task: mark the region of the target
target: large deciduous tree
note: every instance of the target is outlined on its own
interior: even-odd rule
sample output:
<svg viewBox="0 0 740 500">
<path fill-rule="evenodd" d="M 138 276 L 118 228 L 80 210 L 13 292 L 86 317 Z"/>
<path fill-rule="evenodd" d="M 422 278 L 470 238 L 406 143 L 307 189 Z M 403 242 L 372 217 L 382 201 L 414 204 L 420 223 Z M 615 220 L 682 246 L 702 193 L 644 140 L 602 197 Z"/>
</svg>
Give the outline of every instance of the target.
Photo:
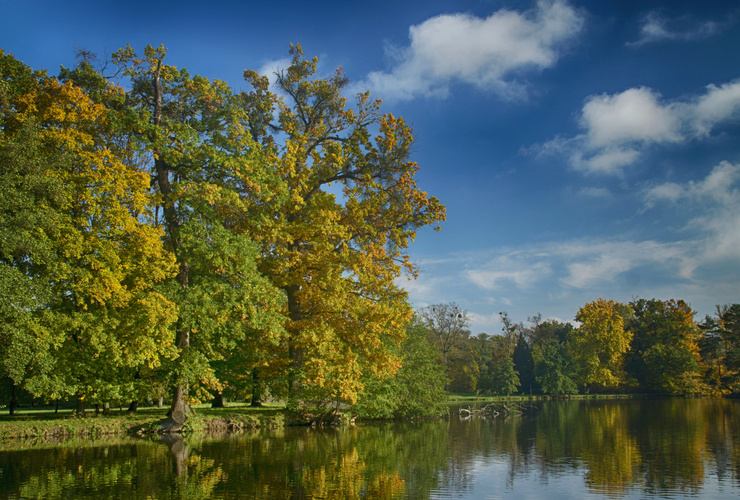
<svg viewBox="0 0 740 500">
<path fill-rule="evenodd" d="M 399 359 L 388 352 L 387 345 L 400 342 L 412 313 L 406 294 L 394 281 L 405 272 L 416 273 L 406 251 L 419 228 L 444 220 L 444 206 L 418 188 L 414 179 L 418 166 L 410 160 L 411 130 L 402 119 L 380 112 L 380 101 L 371 101 L 368 94 L 360 94 L 351 108 L 343 94 L 348 81 L 340 69 L 332 78 L 316 78 L 317 59 L 305 60 L 300 46 L 291 46 L 292 63 L 276 75 L 276 94 L 269 90 L 267 78 L 248 71 L 245 76 L 254 89 L 241 97 L 244 106 L 250 113 L 253 137 L 273 153 L 271 163 L 287 190 L 287 197 L 268 201 L 273 215 L 269 228 L 255 228 L 255 236 L 262 244 L 261 270 L 287 295 L 287 350 L 291 362 L 290 373 L 291 401 L 295 404 L 342 399 L 353 403 L 362 387 L 361 376 L 365 370 L 379 375 L 397 370 Z M 278 120 L 269 112 L 274 104 Z"/>
<path fill-rule="evenodd" d="M 543 393 L 559 396 L 569 394 L 576 394 L 578 390 L 576 383 L 574 379 L 576 375 L 576 368 L 566 345 L 552 340 L 538 348 L 535 369 L 535 375 L 538 383 Z"/>
<path fill-rule="evenodd" d="M 482 333 L 477 336 L 471 337 L 468 341 L 475 356 L 479 371 L 479 378 L 477 382 L 477 390 L 491 394 L 509 395 L 515 392 L 520 383 L 518 373 L 515 367 L 513 356 L 513 349 L 511 345 L 511 340 L 504 336 L 498 335 L 489 335 Z"/>
<path fill-rule="evenodd" d="M 6 294 L 4 302 L 13 313 L 9 324 L 17 325 L 12 343 L 18 354 L 19 340 L 32 338 L 38 350 L 24 382 L 28 391 L 52 399 L 76 394 L 81 408 L 84 401 L 119 400 L 130 390 L 123 373 L 141 366 L 156 366 L 171 353 L 166 326 L 172 321 L 174 305 L 153 288 L 171 273 L 171 258 L 160 246 L 161 231 L 147 223 L 149 212 L 148 177 L 127 162 L 129 156 L 112 134 L 105 107 L 92 101 L 83 90 L 69 81 L 61 83 L 40 73 L 34 73 L 0 52 L 3 89 L 2 134 L 3 194 L 0 208 L 3 234 L 0 259 L 4 278 L 14 281 L 26 295 L 24 300 Z M 116 96 L 121 90 L 111 86 L 104 91 Z M 19 374 L 20 360 L 13 370 Z"/>
<path fill-rule="evenodd" d="M 634 316 L 629 326 L 634 335 L 628 367 L 631 373 L 644 388 L 667 394 L 695 394 L 705 392 L 707 388 L 701 380 L 702 374 L 699 341 L 701 334 L 693 320 L 694 312 L 683 300 L 636 299 L 630 303 Z"/>
<path fill-rule="evenodd" d="M 468 313 L 453 303 L 432 305 L 422 310 L 420 316 L 422 320 L 433 334 L 432 337 L 437 347 L 450 382 L 446 389 L 453 388 L 462 392 L 473 392 L 477 385 L 479 374 L 479 369 L 469 343 L 470 335 Z"/>
<path fill-rule="evenodd" d="M 632 337 L 632 332 L 625 330 L 623 317 L 620 313 L 620 305 L 612 300 L 605 300 L 600 298 L 595 301 L 587 304 L 581 308 L 577 314 L 575 319 L 582 324 L 570 334 L 570 351 L 580 371 L 578 381 L 581 386 L 617 387 L 624 379 L 624 355 L 628 351 Z"/>
<path fill-rule="evenodd" d="M 555 320 L 542 321 L 539 314 L 530 319 L 532 324 L 523 330 L 522 337 L 526 339 L 526 345 L 530 348 L 533 366 L 532 373 L 536 383 L 529 385 L 547 394 L 559 395 L 576 393 L 578 389 L 575 381 L 577 377 L 577 370 L 571 352 L 568 348 L 573 332 L 573 326 L 569 323 L 562 323 Z M 522 346 L 519 351 L 524 351 L 520 357 L 527 353 Z M 526 391 L 527 387 L 521 388 Z"/>
<path fill-rule="evenodd" d="M 117 115 L 133 146 L 149 163 L 150 180 L 158 203 L 156 223 L 164 229 L 164 246 L 175 255 L 177 270 L 176 279 L 167 287 L 168 296 L 179 304 L 178 318 L 174 325 L 174 337 L 179 356 L 173 368 L 175 389 L 171 412 L 173 427 L 182 424 L 188 412 L 188 398 L 192 391 L 199 400 L 208 396 L 199 389 L 220 390 L 220 385 L 209 362 L 223 358 L 236 342 L 245 342 L 252 333 L 277 344 L 281 330 L 279 313 L 283 296 L 257 270 L 258 249 L 250 237 L 250 227 L 261 222 L 254 208 L 267 199 L 280 195 L 278 180 L 250 131 L 250 116 L 225 82 L 190 75 L 186 70 L 165 63 L 165 48 L 147 46 L 141 57 L 129 46 L 113 54 L 113 61 L 130 81 L 125 107 Z"/>
</svg>

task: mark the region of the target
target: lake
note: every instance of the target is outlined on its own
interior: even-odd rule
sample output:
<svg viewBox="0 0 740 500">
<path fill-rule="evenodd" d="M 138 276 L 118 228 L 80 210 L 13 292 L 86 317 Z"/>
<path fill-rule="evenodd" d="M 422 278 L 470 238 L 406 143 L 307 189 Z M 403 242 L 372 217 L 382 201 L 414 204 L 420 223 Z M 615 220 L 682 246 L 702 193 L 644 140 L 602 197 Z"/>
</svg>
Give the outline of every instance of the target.
<svg viewBox="0 0 740 500">
<path fill-rule="evenodd" d="M 18 448 L 0 452 L 0 498 L 17 499 L 93 498 L 120 499 L 330 499 L 351 498 L 382 499 L 454 499 L 545 498 L 549 500 L 580 498 L 672 498 L 717 499 L 740 498 L 740 401 L 691 399 L 619 400 L 589 400 L 538 402 L 522 416 L 460 419 L 453 408 L 449 420 L 363 425 L 326 429 L 290 428 L 221 437 L 178 437 L 91 441 L 57 445 L 38 443 L 0 443 L 7 448 Z"/>
</svg>

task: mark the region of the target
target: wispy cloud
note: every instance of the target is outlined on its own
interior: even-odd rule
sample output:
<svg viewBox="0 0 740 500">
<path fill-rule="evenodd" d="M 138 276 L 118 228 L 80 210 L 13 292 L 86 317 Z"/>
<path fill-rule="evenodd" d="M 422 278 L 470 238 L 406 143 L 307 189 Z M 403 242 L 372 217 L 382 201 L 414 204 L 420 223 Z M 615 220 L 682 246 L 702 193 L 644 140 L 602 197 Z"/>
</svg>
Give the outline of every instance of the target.
<svg viewBox="0 0 740 500">
<path fill-rule="evenodd" d="M 506 255 L 489 262 L 486 267 L 473 270 L 466 271 L 465 276 L 470 282 L 479 287 L 487 290 L 491 290 L 514 286 L 521 289 L 531 287 L 545 276 L 549 275 L 551 270 L 547 264 L 542 262 L 531 262 L 518 255 Z"/>
<path fill-rule="evenodd" d="M 446 295 L 442 292 L 448 288 L 450 277 L 440 273 L 433 275 L 429 273 L 421 272 L 418 278 L 413 279 L 403 276 L 396 279 L 395 284 L 400 288 L 408 292 L 418 310 L 433 304 L 448 302 L 454 299 Z"/>
<path fill-rule="evenodd" d="M 277 76 L 280 72 L 288 68 L 291 65 L 292 59 L 287 57 L 278 59 L 270 60 L 264 62 L 257 72 L 261 75 L 267 76 L 272 86 L 276 82 Z"/>
<path fill-rule="evenodd" d="M 553 256 L 564 261 L 567 272 L 560 277 L 560 282 L 563 286 L 581 289 L 612 284 L 620 275 L 641 267 L 649 267 L 655 270 L 665 269 L 666 274 L 687 278 L 693 268 L 688 265 L 690 258 L 684 243 L 663 243 L 651 240 L 641 241 L 617 240 L 605 241 L 583 240 L 555 245 L 552 250 Z"/>
<path fill-rule="evenodd" d="M 651 208 L 661 203 L 680 204 L 700 213 L 687 221 L 686 227 L 704 233 L 705 237 L 701 252 L 696 258 L 696 266 L 707 265 L 724 260 L 740 260 L 740 187 L 740 164 L 723 162 L 713 168 L 707 177 L 698 181 L 691 181 L 685 184 L 667 183 L 656 185 L 646 190 L 644 197 L 646 207 Z"/>
<path fill-rule="evenodd" d="M 541 145 L 537 145 L 526 150 L 541 155 L 566 155 L 573 169 L 590 174 L 622 175 L 625 168 L 636 163 L 648 148 L 683 143 L 690 140 L 706 139 L 717 126 L 740 115 L 740 80 L 718 85 L 708 85 L 702 94 L 666 102 L 658 92 L 646 87 L 631 88 L 617 94 L 604 94 L 591 96 L 586 99 L 579 115 L 579 124 L 583 132 L 573 137 L 558 137 Z"/>
<path fill-rule="evenodd" d="M 627 44 L 633 46 L 639 46 L 651 43 L 670 41 L 689 41 L 708 38 L 717 35 L 734 21 L 733 16 L 727 20 L 720 22 L 709 20 L 698 20 L 690 16 L 670 17 L 665 16 L 661 11 L 654 10 L 643 15 L 640 21 L 640 35 L 638 40 Z"/>
<path fill-rule="evenodd" d="M 387 52 L 395 64 L 388 72 L 380 71 L 370 73 L 364 82 L 357 83 L 359 87 L 372 89 L 376 96 L 386 99 L 407 100 L 419 97 L 447 97 L 451 82 L 463 82 L 483 90 L 494 92 L 506 99 L 520 99 L 526 95 L 527 84 L 517 79 L 523 72 L 540 70 L 553 66 L 560 56 L 564 45 L 578 34 L 583 24 L 583 17 L 564 0 L 540 0 L 535 8 L 524 12 L 500 9 L 485 19 L 462 13 L 439 15 L 409 28 L 410 45 L 405 48 L 390 47 Z"/>
</svg>

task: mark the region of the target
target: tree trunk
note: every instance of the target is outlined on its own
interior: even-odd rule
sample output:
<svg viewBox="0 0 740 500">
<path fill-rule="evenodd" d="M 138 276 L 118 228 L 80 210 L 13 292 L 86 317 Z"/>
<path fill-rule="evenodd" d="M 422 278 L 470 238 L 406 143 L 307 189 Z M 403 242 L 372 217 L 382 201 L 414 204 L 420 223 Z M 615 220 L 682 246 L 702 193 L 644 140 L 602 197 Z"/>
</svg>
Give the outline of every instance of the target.
<svg viewBox="0 0 740 500">
<path fill-rule="evenodd" d="M 78 396 L 77 401 L 76 416 L 80 417 L 84 417 L 85 413 L 85 406 L 84 399 L 80 396 Z"/>
<path fill-rule="evenodd" d="M 172 404 L 170 410 L 170 418 L 182 426 L 190 412 L 190 408 L 187 403 L 188 391 L 188 380 L 181 378 L 174 389 L 174 395 Z M 190 345 L 190 332 L 186 330 L 182 329 L 178 332 L 177 345 L 181 353 L 181 357 L 185 357 Z M 187 285 L 187 273 L 184 278 L 181 276 L 180 280 L 183 287 Z M 185 262 L 181 266 L 181 274 L 187 272 Z"/>
<path fill-rule="evenodd" d="M 295 337 L 296 333 L 291 331 L 289 334 L 289 355 L 291 362 L 288 376 L 289 384 L 289 400 L 299 400 L 303 398 L 302 383 L 300 374 L 303 364 L 303 349 L 296 345 Z M 285 288 L 288 307 L 289 318 L 291 322 L 298 322 L 302 317 L 298 300 L 297 295 L 300 288 L 298 285 L 291 285 Z"/>
<path fill-rule="evenodd" d="M 176 431 L 181 429 L 190 413 L 190 408 L 187 402 L 188 390 L 186 384 L 182 383 L 174 387 L 174 395 L 172 404 L 169 413 L 169 418 L 166 422 L 162 424 L 162 429 L 169 431 Z"/>
<path fill-rule="evenodd" d="M 130 413 L 134 413 L 137 411 L 138 407 L 138 401 L 131 401 L 131 402 L 128 407 L 127 411 Z"/>
<path fill-rule="evenodd" d="M 226 399 L 221 392 L 217 392 L 211 402 L 212 406 L 212 408 L 223 408 L 225 407 Z"/>
<path fill-rule="evenodd" d="M 262 382 L 259 376 L 259 370 L 255 367 L 252 371 L 252 394 L 250 406 L 253 407 L 263 407 L 262 398 Z"/>
<path fill-rule="evenodd" d="M 18 404 L 17 399 L 17 393 L 15 381 L 11 379 L 11 392 L 9 404 L 9 414 L 14 415 L 16 409 Z"/>
</svg>

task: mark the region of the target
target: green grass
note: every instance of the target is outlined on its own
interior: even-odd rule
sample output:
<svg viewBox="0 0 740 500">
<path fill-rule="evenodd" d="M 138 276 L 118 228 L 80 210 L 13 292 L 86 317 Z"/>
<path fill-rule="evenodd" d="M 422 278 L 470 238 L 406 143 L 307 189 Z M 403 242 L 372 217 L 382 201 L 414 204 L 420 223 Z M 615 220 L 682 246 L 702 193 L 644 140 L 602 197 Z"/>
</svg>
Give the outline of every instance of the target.
<svg viewBox="0 0 740 500">
<path fill-rule="evenodd" d="M 25 408 L 11 416 L 6 412 L 0 413 L 0 441 L 17 439 L 58 441 L 73 438 L 97 439 L 103 436 L 122 436 L 139 434 L 155 431 L 166 416 L 167 408 L 143 407 L 132 413 L 118 409 L 96 415 L 93 410 L 87 410 L 84 417 L 76 417 L 74 410 L 66 409 L 55 413 L 54 407 L 38 408 Z M 232 403 L 223 408 L 211 408 L 209 404 L 193 406 L 194 413 L 186 425 L 185 432 L 229 432 L 260 428 L 275 428 L 284 426 L 284 405 L 272 405 L 261 408 L 252 408 L 245 404 Z"/>
</svg>

